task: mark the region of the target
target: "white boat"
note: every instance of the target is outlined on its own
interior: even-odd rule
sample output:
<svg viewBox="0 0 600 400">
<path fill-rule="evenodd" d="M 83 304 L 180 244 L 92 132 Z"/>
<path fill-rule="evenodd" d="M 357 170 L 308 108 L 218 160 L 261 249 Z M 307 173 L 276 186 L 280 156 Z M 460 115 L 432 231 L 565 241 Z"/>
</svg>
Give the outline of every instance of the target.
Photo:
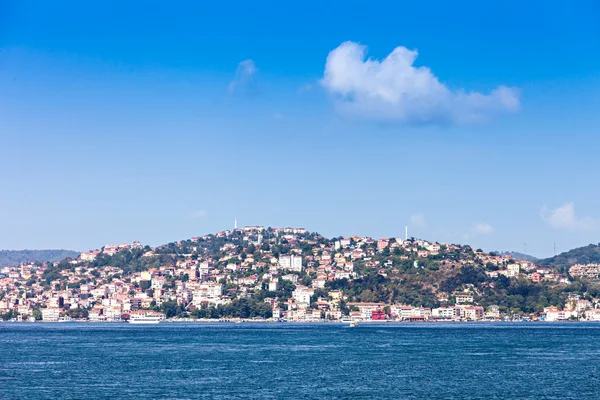
<svg viewBox="0 0 600 400">
<path fill-rule="evenodd" d="M 151 312 L 143 312 L 141 313 L 131 313 L 129 323 L 134 324 L 158 324 L 165 319 L 165 315 L 163 313 Z"/>
<path fill-rule="evenodd" d="M 358 325 L 358 321 L 351 321 L 349 326 L 352 327 L 357 327 Z"/>
</svg>

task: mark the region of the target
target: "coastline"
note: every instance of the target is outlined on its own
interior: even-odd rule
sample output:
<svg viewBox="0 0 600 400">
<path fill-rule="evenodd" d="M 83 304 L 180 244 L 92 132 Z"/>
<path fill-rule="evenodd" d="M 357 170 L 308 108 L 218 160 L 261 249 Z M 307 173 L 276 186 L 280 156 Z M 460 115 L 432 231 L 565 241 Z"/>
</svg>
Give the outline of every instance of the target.
<svg viewBox="0 0 600 400">
<path fill-rule="evenodd" d="M 553 321 L 531 320 L 473 320 L 469 321 L 447 320 L 411 321 L 387 320 L 366 320 L 364 321 L 357 321 L 359 325 L 409 325 L 413 326 L 437 324 L 463 324 L 467 325 L 480 324 L 546 324 L 550 325 L 557 324 L 589 324 L 600 323 L 600 321 L 591 320 Z M 345 326 L 350 324 L 350 322 L 342 321 L 285 321 L 265 320 L 243 319 L 173 319 L 161 321 L 160 324 L 180 324 L 184 323 L 195 324 L 279 324 L 302 325 L 317 325 L 328 324 Z M 47 324 L 60 325 L 64 324 L 68 325 L 73 324 L 118 324 L 137 325 L 131 324 L 127 321 L 98 321 L 82 320 L 60 321 L 4 321 L 0 320 L 0 324 Z M 141 325 L 149 325 L 147 324 L 138 324 Z"/>
</svg>

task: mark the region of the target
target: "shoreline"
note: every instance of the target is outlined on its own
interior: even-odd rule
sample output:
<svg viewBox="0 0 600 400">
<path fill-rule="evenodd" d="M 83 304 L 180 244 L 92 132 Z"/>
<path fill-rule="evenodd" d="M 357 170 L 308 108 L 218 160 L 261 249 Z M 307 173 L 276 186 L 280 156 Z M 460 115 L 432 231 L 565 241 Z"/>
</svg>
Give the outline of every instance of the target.
<svg viewBox="0 0 600 400">
<path fill-rule="evenodd" d="M 385 320 L 367 320 L 363 321 L 357 321 L 359 325 L 402 325 L 406 324 L 415 325 L 448 324 L 488 324 L 493 323 L 516 324 L 523 324 L 542 323 L 551 324 L 574 323 L 598 323 L 600 321 L 590 320 L 575 320 L 553 321 L 531 320 L 526 321 L 480 320 L 467 321 L 447 320 L 411 321 Z M 228 320 L 208 319 L 178 319 L 174 320 L 165 320 L 160 322 L 160 324 L 179 324 L 183 323 L 198 324 L 238 324 L 242 323 L 279 324 L 299 324 L 308 325 L 312 324 L 317 325 L 323 324 L 350 325 L 350 322 L 344 321 L 287 321 L 232 319 Z M 78 320 L 72 320 L 70 321 L 0 321 L 0 324 L 69 324 L 122 324 L 135 325 L 125 321 L 100 321 Z M 141 325 L 158 325 L 156 324 L 138 324 Z"/>
</svg>

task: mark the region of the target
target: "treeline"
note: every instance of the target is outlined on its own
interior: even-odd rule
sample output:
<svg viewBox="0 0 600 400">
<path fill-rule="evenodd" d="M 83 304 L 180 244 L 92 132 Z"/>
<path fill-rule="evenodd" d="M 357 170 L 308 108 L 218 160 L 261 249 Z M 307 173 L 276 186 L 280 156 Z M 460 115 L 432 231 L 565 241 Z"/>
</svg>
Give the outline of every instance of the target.
<svg viewBox="0 0 600 400">
<path fill-rule="evenodd" d="M 194 309 L 190 314 L 191 317 L 196 318 L 211 318 L 215 319 L 222 318 L 244 318 L 244 319 L 257 317 L 264 318 L 272 318 L 272 312 L 270 304 L 253 299 L 242 298 L 233 300 L 231 303 L 214 307 L 202 307 Z"/>
<path fill-rule="evenodd" d="M 347 302 L 380 302 L 392 304 L 397 303 L 418 306 L 432 307 L 437 305 L 437 301 L 435 296 L 431 289 L 424 286 L 417 276 L 406 275 L 403 280 L 397 279 L 393 280 L 377 273 L 372 272 L 360 278 L 352 280 L 345 279 L 330 281 L 326 283 L 326 290 L 341 290 L 348 298 Z"/>
<path fill-rule="evenodd" d="M 147 247 L 142 249 L 132 249 L 119 251 L 113 255 L 109 255 L 102 253 L 98 254 L 95 260 L 87 263 L 86 268 L 91 269 L 101 269 L 108 266 L 115 267 L 122 269 L 124 275 L 128 275 L 137 272 L 145 271 L 154 268 L 158 268 L 165 265 L 170 266 L 174 265 L 174 257 L 169 254 L 158 254 L 154 256 L 146 257 L 142 255 L 151 248 Z M 73 270 L 77 266 L 70 263 L 71 259 L 65 259 L 59 263 L 57 267 L 48 268 L 46 275 L 51 272 L 53 273 L 65 270 Z"/>
<path fill-rule="evenodd" d="M 100 267 L 110 266 L 120 268 L 122 269 L 125 276 L 136 272 L 140 272 L 154 268 L 158 268 L 161 266 L 174 266 L 174 259 L 172 255 L 164 254 L 159 254 L 154 256 L 146 257 L 143 256 L 144 252 L 151 249 L 149 247 L 144 249 L 132 249 L 118 252 L 111 256 L 104 254 L 99 254 L 96 260 L 89 264 L 90 267 Z"/>
<path fill-rule="evenodd" d="M 224 305 L 214 306 L 203 305 L 194 309 L 190 312 L 185 306 L 178 304 L 176 300 L 172 300 L 164 302 L 159 306 L 154 306 L 153 310 L 163 312 L 167 318 L 179 317 L 206 318 L 216 319 L 223 318 L 252 318 L 256 317 L 265 318 L 272 318 L 272 313 L 270 305 L 262 301 L 252 298 L 241 298 Z"/>
<path fill-rule="evenodd" d="M 521 311 L 526 313 L 541 312 L 545 307 L 552 306 L 562 307 L 567 301 L 570 295 L 577 294 L 588 300 L 600 296 L 600 284 L 581 281 L 575 281 L 568 285 L 564 284 L 560 285 L 550 284 L 543 282 L 536 283 L 524 278 L 518 279 L 510 279 L 504 276 L 500 276 L 493 281 L 493 287 L 480 287 L 483 293 L 475 299 L 481 306 L 499 305 L 502 311 Z"/>
</svg>

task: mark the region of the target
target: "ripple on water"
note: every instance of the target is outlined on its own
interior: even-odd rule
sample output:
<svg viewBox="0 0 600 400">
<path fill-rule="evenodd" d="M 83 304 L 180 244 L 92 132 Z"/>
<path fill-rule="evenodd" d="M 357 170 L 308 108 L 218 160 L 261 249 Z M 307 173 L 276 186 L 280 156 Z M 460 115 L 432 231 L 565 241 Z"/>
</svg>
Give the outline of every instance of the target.
<svg viewBox="0 0 600 400">
<path fill-rule="evenodd" d="M 377 399 L 414 398 L 496 399 L 529 398 L 595 399 L 600 381 L 600 330 L 598 325 L 566 324 L 443 324 L 367 325 L 351 330 L 339 324 L 165 324 L 149 327 L 120 324 L 11 324 L 0 328 L 0 399 L 34 399 L 129 398 L 133 399 L 252 398 L 373 398 Z M 578 377 L 576 385 L 564 385 L 574 377 Z"/>
</svg>

